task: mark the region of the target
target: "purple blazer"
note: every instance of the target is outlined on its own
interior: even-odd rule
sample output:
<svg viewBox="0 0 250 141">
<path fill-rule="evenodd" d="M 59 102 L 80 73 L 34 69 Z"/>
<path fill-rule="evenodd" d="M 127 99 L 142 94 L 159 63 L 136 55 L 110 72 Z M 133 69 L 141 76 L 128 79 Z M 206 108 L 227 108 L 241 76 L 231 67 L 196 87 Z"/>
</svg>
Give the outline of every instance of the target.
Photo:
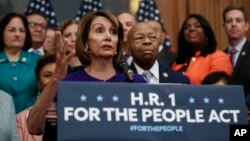
<svg viewBox="0 0 250 141">
<path fill-rule="evenodd" d="M 85 70 L 79 70 L 73 73 L 68 74 L 65 78 L 64 81 L 87 81 L 104 82 L 125 82 L 126 76 L 123 74 L 117 71 L 115 75 L 109 79 L 105 81 L 95 78 L 87 74 Z M 139 74 L 135 74 L 134 77 L 134 82 L 137 83 L 146 83 L 145 79 L 140 75 Z"/>
</svg>

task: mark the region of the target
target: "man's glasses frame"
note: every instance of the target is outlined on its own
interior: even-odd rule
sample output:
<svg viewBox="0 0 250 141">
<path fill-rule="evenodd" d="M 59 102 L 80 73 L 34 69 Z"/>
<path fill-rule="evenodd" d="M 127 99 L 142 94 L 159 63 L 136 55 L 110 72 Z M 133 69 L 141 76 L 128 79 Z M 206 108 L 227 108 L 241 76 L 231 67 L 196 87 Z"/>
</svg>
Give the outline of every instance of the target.
<svg viewBox="0 0 250 141">
<path fill-rule="evenodd" d="M 38 27 L 42 29 L 42 30 L 46 30 L 47 29 L 47 25 L 45 24 L 41 24 L 34 22 L 29 22 L 29 27 L 32 28 L 38 28 Z"/>
</svg>

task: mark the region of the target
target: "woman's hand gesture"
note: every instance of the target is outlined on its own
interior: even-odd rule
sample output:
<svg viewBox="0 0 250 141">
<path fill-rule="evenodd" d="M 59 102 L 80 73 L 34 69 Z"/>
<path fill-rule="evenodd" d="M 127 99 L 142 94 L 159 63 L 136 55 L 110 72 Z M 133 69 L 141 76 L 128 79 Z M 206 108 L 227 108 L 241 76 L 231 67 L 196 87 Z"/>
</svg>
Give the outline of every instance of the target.
<svg viewBox="0 0 250 141">
<path fill-rule="evenodd" d="M 54 77 L 56 80 L 60 80 L 64 79 L 67 73 L 68 66 L 70 61 L 75 54 L 75 50 L 69 52 L 66 47 L 65 43 L 63 41 L 62 36 L 60 31 L 56 31 L 55 39 L 56 55 L 56 67 L 54 75 Z"/>
</svg>

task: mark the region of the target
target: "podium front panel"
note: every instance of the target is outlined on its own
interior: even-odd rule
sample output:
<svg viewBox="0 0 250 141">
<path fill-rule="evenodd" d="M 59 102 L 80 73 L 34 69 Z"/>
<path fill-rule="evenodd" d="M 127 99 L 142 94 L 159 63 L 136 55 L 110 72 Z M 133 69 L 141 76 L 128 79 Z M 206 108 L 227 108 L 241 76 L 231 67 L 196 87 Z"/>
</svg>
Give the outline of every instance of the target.
<svg viewBox="0 0 250 141">
<path fill-rule="evenodd" d="M 148 84 L 122 83 L 70 82 L 61 81 L 58 85 L 58 140 L 61 141 L 114 141 L 229 141 L 229 129 L 230 125 L 244 124 L 248 124 L 243 88 L 240 86 L 218 86 L 206 85 L 202 86 L 186 85 L 174 85 L 162 84 L 158 85 Z"/>
</svg>

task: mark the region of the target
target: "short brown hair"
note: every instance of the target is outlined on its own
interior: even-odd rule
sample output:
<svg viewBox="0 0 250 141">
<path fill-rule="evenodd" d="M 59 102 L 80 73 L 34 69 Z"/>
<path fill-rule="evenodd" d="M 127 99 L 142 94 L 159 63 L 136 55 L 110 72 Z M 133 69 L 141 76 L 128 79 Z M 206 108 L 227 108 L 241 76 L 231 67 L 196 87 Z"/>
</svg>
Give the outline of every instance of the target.
<svg viewBox="0 0 250 141">
<path fill-rule="evenodd" d="M 56 55 L 52 53 L 48 53 L 48 54 L 43 55 L 38 61 L 36 66 L 35 69 L 36 76 L 38 80 L 40 79 L 40 75 L 41 71 L 44 67 L 45 66 L 49 64 L 56 63 Z"/>
<path fill-rule="evenodd" d="M 90 12 L 85 15 L 81 20 L 79 26 L 77 35 L 76 48 L 76 53 L 81 63 L 85 66 L 89 65 L 91 61 L 90 54 L 91 53 L 87 50 L 86 49 L 86 45 L 88 38 L 90 30 L 91 24 L 96 17 L 104 17 L 106 18 L 113 24 L 117 31 L 118 38 L 117 49 L 117 53 L 113 58 L 113 64 L 116 69 L 121 60 L 123 56 L 121 47 L 123 39 L 123 29 L 121 24 L 113 14 L 106 12 L 98 11 L 96 12 Z"/>
<path fill-rule="evenodd" d="M 223 19 L 225 24 L 226 18 L 226 14 L 230 11 L 234 10 L 238 10 L 242 12 L 244 17 L 245 21 L 248 21 L 248 13 L 246 9 L 242 6 L 236 5 L 230 5 L 226 7 L 223 12 Z"/>
</svg>

